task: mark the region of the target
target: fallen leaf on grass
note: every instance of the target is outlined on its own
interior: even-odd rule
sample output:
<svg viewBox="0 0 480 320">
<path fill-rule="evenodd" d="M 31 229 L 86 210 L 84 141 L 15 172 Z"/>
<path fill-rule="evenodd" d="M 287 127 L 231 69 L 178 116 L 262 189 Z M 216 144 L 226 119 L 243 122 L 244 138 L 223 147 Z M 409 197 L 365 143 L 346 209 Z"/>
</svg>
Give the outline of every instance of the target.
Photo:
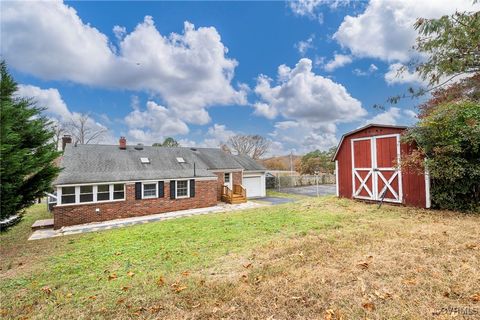
<svg viewBox="0 0 480 320">
<path fill-rule="evenodd" d="M 68 298 L 72 297 L 74 295 L 71 293 L 67 293 L 66 296 Z"/>
<path fill-rule="evenodd" d="M 408 285 L 416 285 L 417 283 L 417 281 L 415 279 L 411 278 L 409 279 L 404 279 L 402 282 L 403 284 Z"/>
<path fill-rule="evenodd" d="M 48 295 L 50 295 L 52 293 L 52 289 L 50 287 L 46 286 L 45 286 L 41 288 L 42 291 Z"/>
<path fill-rule="evenodd" d="M 189 271 L 185 271 L 181 273 L 183 274 L 181 275 L 185 276 L 189 276 L 190 272 Z"/>
<path fill-rule="evenodd" d="M 90 296 L 89 299 L 94 300 L 98 299 L 97 298 L 94 294 L 93 296 Z"/>
<path fill-rule="evenodd" d="M 178 293 L 186 289 L 188 287 L 186 286 L 181 286 L 176 288 L 175 287 L 175 292 Z"/>
<path fill-rule="evenodd" d="M 368 311 L 372 311 L 375 310 L 375 306 L 373 302 L 367 301 L 369 302 L 364 302 L 362 305 L 363 308 Z"/>
<path fill-rule="evenodd" d="M 244 274 L 241 276 L 241 281 L 246 282 L 248 281 L 248 276 Z"/>
<path fill-rule="evenodd" d="M 376 290 L 375 289 L 374 293 L 377 297 L 383 300 L 384 300 L 388 299 L 392 297 L 392 294 L 388 292 L 386 292 L 382 293 Z"/>
<path fill-rule="evenodd" d="M 123 304 L 125 302 L 125 298 L 121 298 L 117 300 L 117 304 Z"/>
<path fill-rule="evenodd" d="M 129 290 L 131 288 L 127 286 L 123 286 L 125 287 L 122 287 L 122 291 L 126 291 L 125 292 Z"/>
<path fill-rule="evenodd" d="M 477 293 L 471 296 L 471 300 L 475 302 L 480 302 L 480 292 L 478 293 Z"/>
<path fill-rule="evenodd" d="M 252 267 L 252 263 L 247 263 L 249 264 L 244 264 L 243 267 L 247 269 L 251 267 Z"/>
<path fill-rule="evenodd" d="M 477 246 L 477 244 L 466 244 L 466 248 L 469 249 L 475 249 Z"/>
<path fill-rule="evenodd" d="M 255 276 L 254 283 L 254 284 L 258 284 L 262 281 L 263 277 L 261 276 L 257 276 L 256 278 Z"/>
<path fill-rule="evenodd" d="M 127 273 L 127 276 L 132 277 L 136 274 L 135 273 L 130 271 Z"/>
<path fill-rule="evenodd" d="M 161 276 L 157 279 L 156 283 L 158 287 L 159 286 L 160 287 L 165 285 L 165 280 L 163 276 Z"/>
<path fill-rule="evenodd" d="M 357 263 L 357 267 L 358 267 L 363 270 L 365 270 L 369 268 L 369 263 L 367 262 L 363 262 L 358 264 Z"/>
<path fill-rule="evenodd" d="M 111 280 L 113 280 L 117 279 L 117 277 L 116 273 L 113 273 L 109 275 L 108 278 L 109 282 Z"/>
<path fill-rule="evenodd" d="M 329 309 L 325 311 L 324 316 L 324 320 L 333 320 L 334 312 L 332 309 Z"/>
<path fill-rule="evenodd" d="M 164 308 L 160 306 L 153 306 L 151 307 L 150 308 L 150 312 L 153 313 L 157 313 Z"/>
<path fill-rule="evenodd" d="M 175 293 L 179 293 L 187 288 L 187 286 L 182 285 L 179 283 L 175 283 L 171 285 L 171 287 Z"/>
</svg>

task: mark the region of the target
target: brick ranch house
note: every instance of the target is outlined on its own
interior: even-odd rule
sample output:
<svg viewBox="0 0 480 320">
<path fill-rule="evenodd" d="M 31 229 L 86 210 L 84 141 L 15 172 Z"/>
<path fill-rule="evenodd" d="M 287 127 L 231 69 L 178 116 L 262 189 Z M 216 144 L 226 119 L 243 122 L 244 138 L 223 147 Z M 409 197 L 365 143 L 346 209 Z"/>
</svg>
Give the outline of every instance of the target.
<svg viewBox="0 0 480 320">
<path fill-rule="evenodd" d="M 220 201 L 231 203 L 245 202 L 247 198 L 265 197 L 265 168 L 249 157 L 232 155 L 216 148 L 158 147 L 138 145 L 134 146 L 126 145 L 126 139 L 121 137 L 118 145 L 73 145 L 64 139 L 64 153 L 60 164 L 62 171 L 54 182 L 58 202 L 52 208 L 55 229 L 67 226 L 137 216 L 156 214 L 187 209 L 215 206 Z"/>
</svg>

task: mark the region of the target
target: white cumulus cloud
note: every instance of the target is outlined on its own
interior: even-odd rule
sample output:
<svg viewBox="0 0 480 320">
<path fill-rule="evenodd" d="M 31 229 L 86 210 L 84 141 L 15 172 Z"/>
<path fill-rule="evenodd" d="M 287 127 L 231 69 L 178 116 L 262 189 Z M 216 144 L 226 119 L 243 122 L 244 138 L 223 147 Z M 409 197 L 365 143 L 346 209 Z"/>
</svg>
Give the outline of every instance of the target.
<svg viewBox="0 0 480 320">
<path fill-rule="evenodd" d="M 391 107 L 391 108 L 385 111 L 380 113 L 369 119 L 364 122 L 364 124 L 368 124 L 372 123 L 375 124 L 392 125 L 396 125 L 400 119 L 401 117 L 401 109 L 396 107 Z"/>
<path fill-rule="evenodd" d="M 329 72 L 331 72 L 340 67 L 342 67 L 352 62 L 352 57 L 348 55 L 340 54 L 335 54 L 333 59 L 329 61 L 325 64 L 324 69 Z"/>
<path fill-rule="evenodd" d="M 146 110 L 141 110 L 135 103 L 133 106 L 133 111 L 125 117 L 125 122 L 129 129 L 128 130 L 129 137 L 138 142 L 150 144 L 157 142 L 162 142 L 167 137 L 188 134 L 189 129 L 186 123 L 177 117 L 171 110 L 152 101 L 148 101 L 146 104 Z"/>
<path fill-rule="evenodd" d="M 60 1 L 45 1 L 21 2 L 7 1 L 2 4 L 2 41 L 1 54 L 13 68 L 47 80 L 66 80 L 88 85 L 144 91 L 159 96 L 167 106 L 184 115 L 184 121 L 205 125 L 210 119 L 205 108 L 211 105 L 246 104 L 246 93 L 244 85 L 237 89 L 231 84 L 238 61 L 226 57 L 228 50 L 222 42 L 219 34 L 214 27 L 196 27 L 187 21 L 181 34 L 162 35 L 156 27 L 152 17 L 147 16 L 129 34 L 124 27 L 115 26 L 113 30 L 119 42 L 117 47 L 110 43 L 107 36 L 92 26 L 82 21 L 74 9 Z"/>
<path fill-rule="evenodd" d="M 417 18 L 437 18 L 443 15 L 451 14 L 458 10 L 473 10 L 472 0 L 447 1 L 443 0 L 427 0 L 423 1 L 411 0 L 371 0 L 363 13 L 353 16 L 346 16 L 333 37 L 344 47 L 349 49 L 355 56 L 377 58 L 389 62 L 393 61 L 406 62 L 416 53 L 411 49 L 414 44 L 417 34 L 413 27 Z"/>
<path fill-rule="evenodd" d="M 46 108 L 45 112 L 49 115 L 59 119 L 63 121 L 69 121 L 74 116 L 69 110 L 66 104 L 62 98 L 58 90 L 54 88 L 43 89 L 39 87 L 31 85 L 26 85 L 20 84 L 18 86 L 16 94 L 21 97 L 28 98 L 32 98 L 36 103 L 38 107 Z"/>
<path fill-rule="evenodd" d="M 316 74 L 312 70 L 312 60 L 304 58 L 299 61 L 293 69 L 285 65 L 281 65 L 278 69 L 278 79 L 277 84 L 272 85 L 273 80 L 263 75 L 259 76 L 257 80 L 257 84 L 254 91 L 261 100 L 256 106 L 256 113 L 272 118 L 275 113 L 281 115 L 286 119 L 308 122 L 316 124 L 323 123 L 333 123 L 353 120 L 366 114 L 366 110 L 362 108 L 360 101 L 352 97 L 347 91 L 345 87 L 329 79 Z"/>
<path fill-rule="evenodd" d="M 427 83 L 421 79 L 420 75 L 414 71 L 409 70 L 407 66 L 406 66 L 401 63 L 394 63 L 390 65 L 389 64 L 389 68 L 387 72 L 384 76 L 385 81 L 390 85 L 397 84 L 415 83 L 419 84 L 426 85 Z"/>
</svg>

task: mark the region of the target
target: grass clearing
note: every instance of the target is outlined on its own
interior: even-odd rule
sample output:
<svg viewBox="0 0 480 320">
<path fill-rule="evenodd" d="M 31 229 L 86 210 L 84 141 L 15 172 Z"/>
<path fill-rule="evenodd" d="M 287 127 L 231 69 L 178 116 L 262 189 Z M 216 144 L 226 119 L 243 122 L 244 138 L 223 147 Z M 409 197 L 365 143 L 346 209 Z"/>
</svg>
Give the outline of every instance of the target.
<svg viewBox="0 0 480 320">
<path fill-rule="evenodd" d="M 480 286 L 480 217 L 446 212 L 435 212 L 384 205 L 380 210 L 374 205 L 326 197 L 322 198 L 305 198 L 294 203 L 235 212 L 184 218 L 108 231 L 26 242 L 32 221 L 46 216 L 39 206 L 32 207 L 21 224 L 0 235 L 2 263 L 0 286 L 2 294 L 2 316 L 6 318 L 114 318 L 118 319 L 141 318 L 267 318 L 271 316 L 276 319 L 305 318 L 357 318 L 366 316 L 374 319 L 397 318 L 427 318 L 442 307 L 463 306 L 479 310 Z"/>
</svg>

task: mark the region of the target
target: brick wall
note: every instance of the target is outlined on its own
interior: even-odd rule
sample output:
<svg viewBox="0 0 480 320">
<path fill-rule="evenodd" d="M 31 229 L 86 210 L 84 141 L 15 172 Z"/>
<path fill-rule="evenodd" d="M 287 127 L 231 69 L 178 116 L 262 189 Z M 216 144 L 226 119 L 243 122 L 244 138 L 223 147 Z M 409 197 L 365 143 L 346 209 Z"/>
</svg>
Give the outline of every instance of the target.
<svg viewBox="0 0 480 320">
<path fill-rule="evenodd" d="M 233 182 L 234 186 L 236 184 L 241 185 L 242 183 L 242 172 L 233 172 Z"/>
<path fill-rule="evenodd" d="M 217 183 L 217 188 L 216 186 L 217 192 L 217 201 L 221 201 L 222 189 L 224 185 L 224 172 L 217 172 L 214 174 L 216 174 L 218 178 Z"/>
<path fill-rule="evenodd" d="M 68 226 L 93 222 L 97 222 L 130 217 L 148 215 L 180 210 L 213 206 L 217 204 L 217 188 L 218 184 L 216 180 L 195 181 L 195 197 L 191 198 L 177 199 L 170 199 L 170 185 L 167 181 L 164 186 L 164 198 L 147 199 L 135 200 L 135 183 L 126 184 L 126 197 L 125 201 L 59 206 L 53 207 L 54 221 L 54 228 L 58 229 L 64 226 Z M 97 208 L 101 210 L 97 214 L 96 210 Z"/>
</svg>

